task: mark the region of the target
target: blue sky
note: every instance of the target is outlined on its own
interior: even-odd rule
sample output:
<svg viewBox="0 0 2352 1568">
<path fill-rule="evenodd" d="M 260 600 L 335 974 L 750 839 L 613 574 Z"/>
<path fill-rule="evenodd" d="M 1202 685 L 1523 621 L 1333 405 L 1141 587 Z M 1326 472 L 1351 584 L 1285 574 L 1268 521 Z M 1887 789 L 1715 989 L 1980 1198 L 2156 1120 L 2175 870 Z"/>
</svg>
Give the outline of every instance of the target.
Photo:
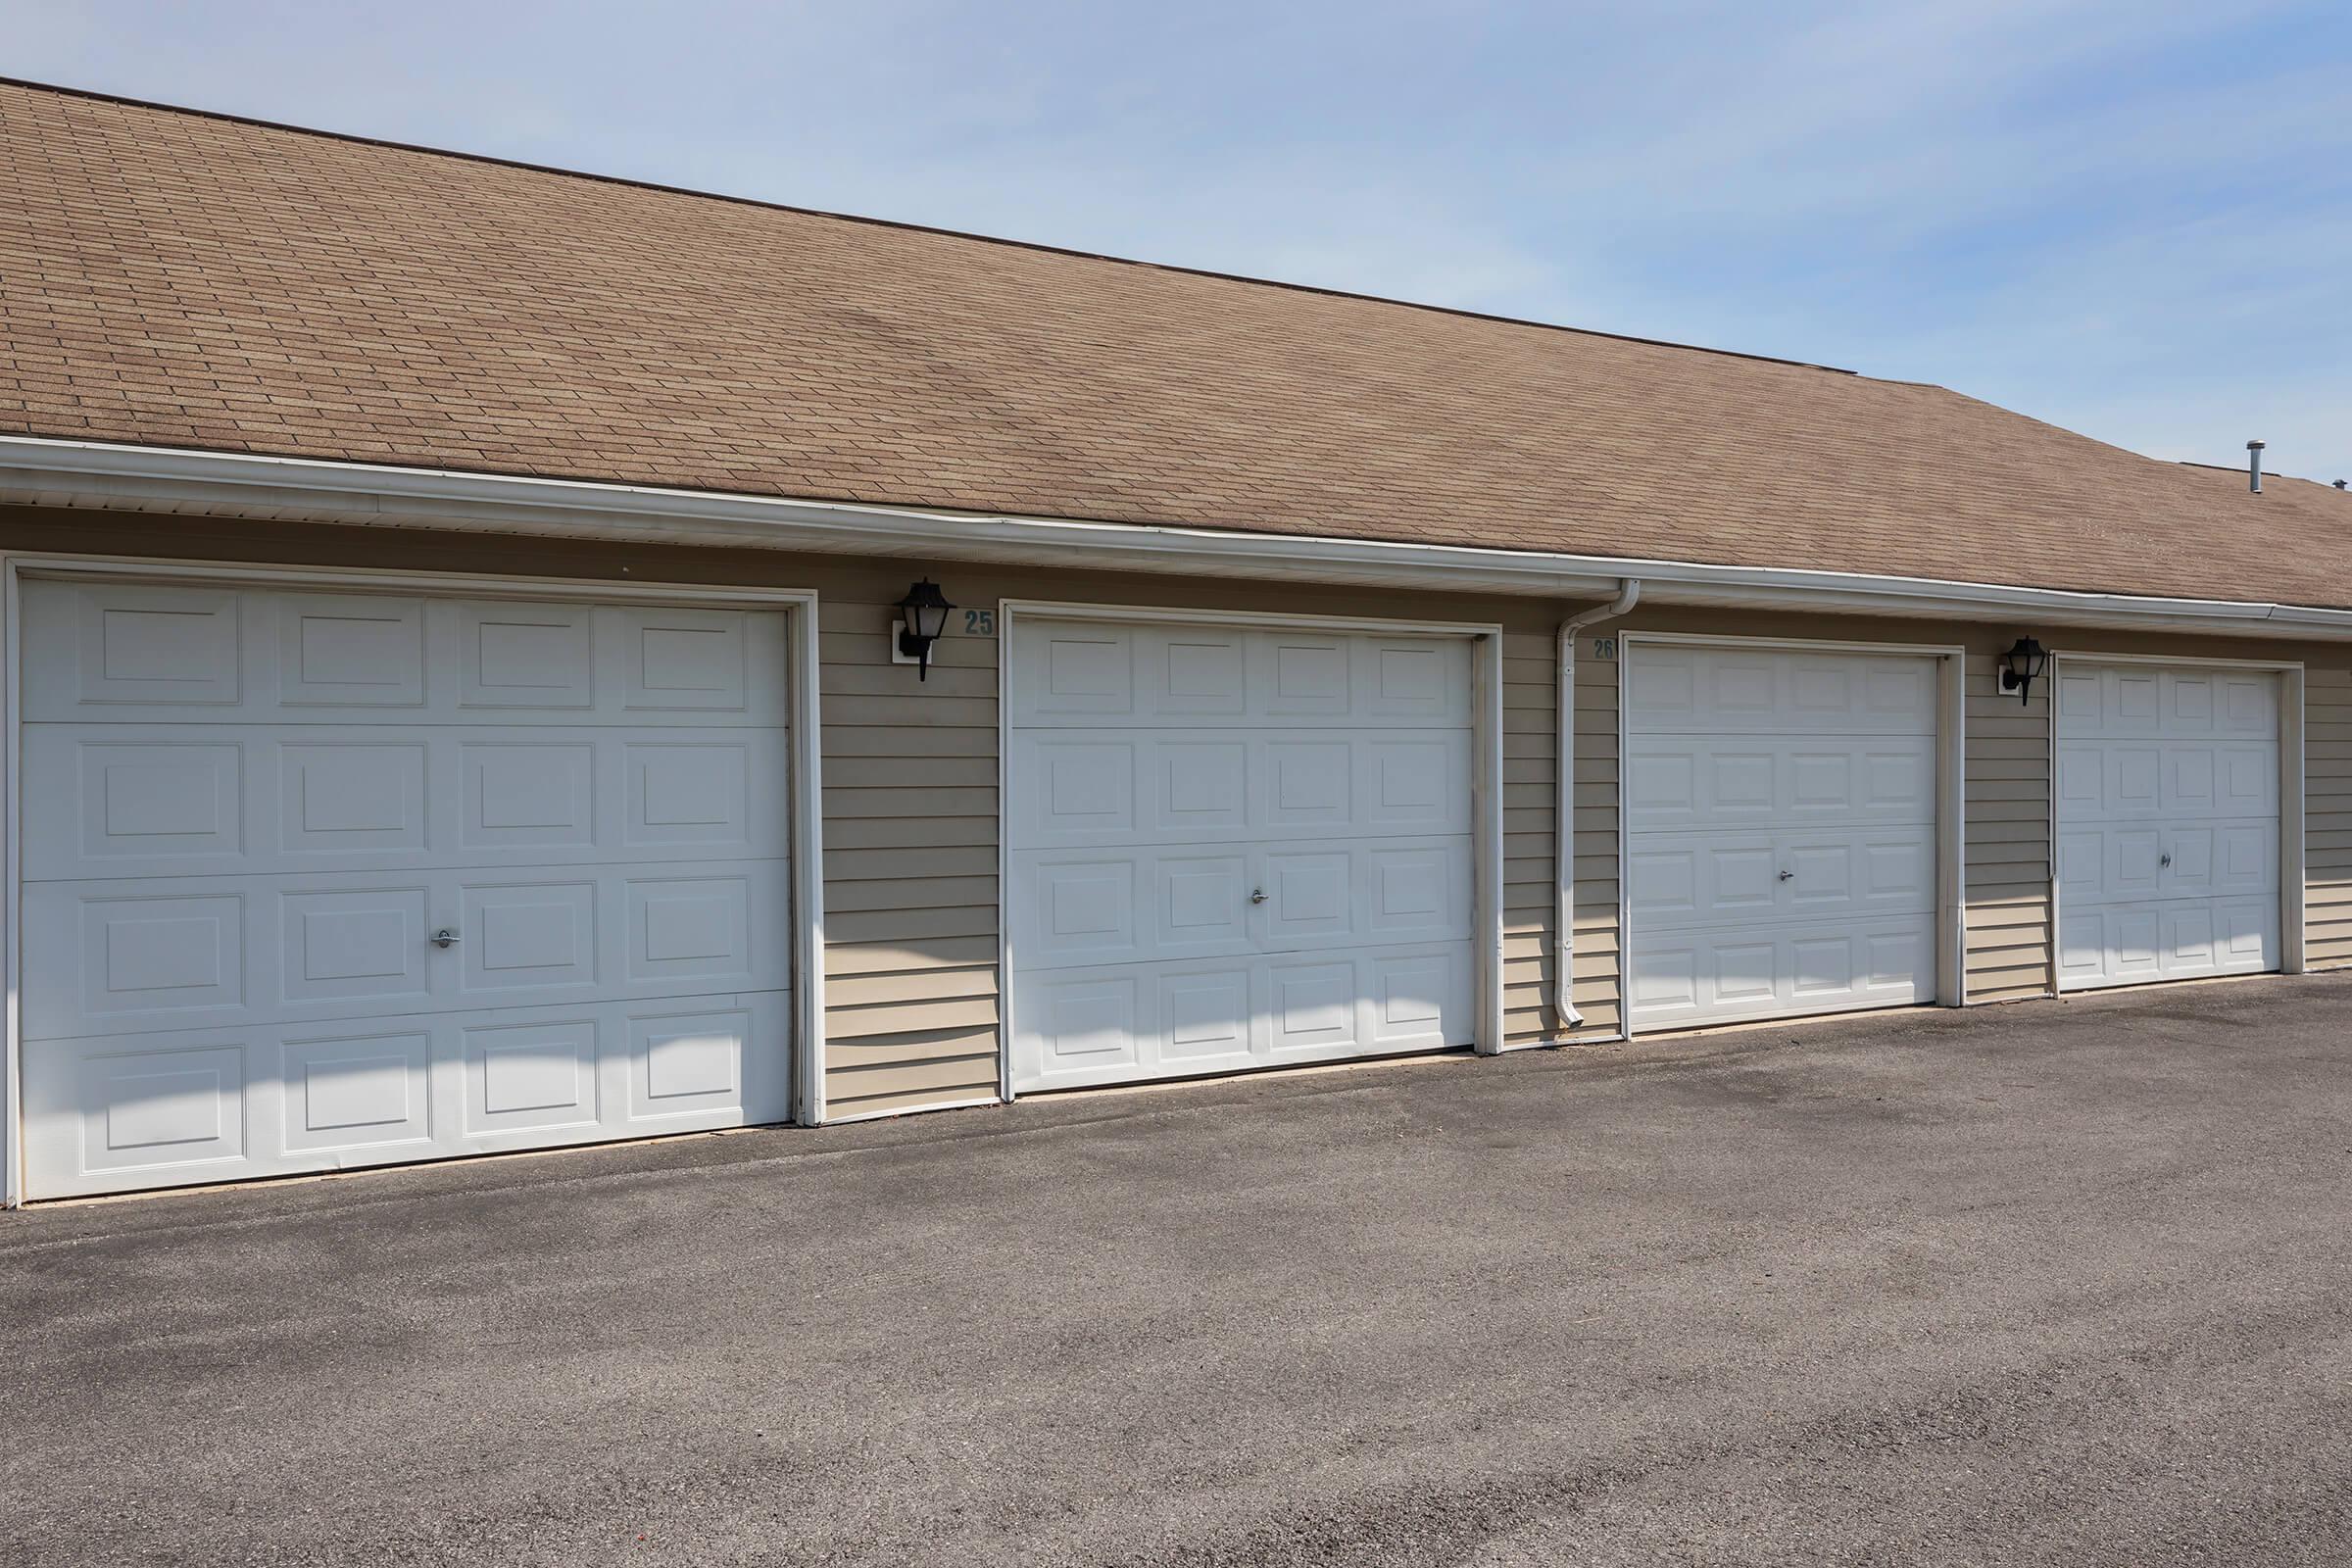
<svg viewBox="0 0 2352 1568">
<path fill-rule="evenodd" d="M 2157 0 L 1948 0 L 1941 4 L 1450 3 L 1184 4 L 723 3 L 91 4 L 0 0 L 6 73 L 278 120 L 875 216 L 1813 361 L 1950 386 L 2159 457 L 2239 464 L 2248 435 L 2267 438 L 2274 471 L 2352 478 L 2352 7 L 2334 3 L 2185 5 Z"/>
</svg>

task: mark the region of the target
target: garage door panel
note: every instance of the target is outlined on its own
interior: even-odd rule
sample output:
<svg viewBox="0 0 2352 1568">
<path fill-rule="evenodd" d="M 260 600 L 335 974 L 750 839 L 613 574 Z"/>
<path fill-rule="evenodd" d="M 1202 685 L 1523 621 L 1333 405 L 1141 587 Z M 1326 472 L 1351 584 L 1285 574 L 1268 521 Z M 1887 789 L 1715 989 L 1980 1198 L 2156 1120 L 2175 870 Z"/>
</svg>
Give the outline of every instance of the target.
<svg viewBox="0 0 2352 1568">
<path fill-rule="evenodd" d="M 1920 734 L 1921 715 L 1935 712 L 1936 675 L 1935 662 L 1911 656 L 1762 650 L 1645 642 L 1629 665 L 1627 728 L 1634 733 L 1722 734 L 1812 732 L 1857 734 Z"/>
<path fill-rule="evenodd" d="M 2276 894 L 2278 889 L 2279 830 L 2276 818 L 2253 821 L 2128 824 L 2067 828 L 2060 837 L 2060 884 L 2062 899 L 2076 905 Z"/>
<path fill-rule="evenodd" d="M 458 727 L 286 727 L 224 736 L 218 727 L 37 723 L 24 732 L 24 778 L 27 818 L 64 829 L 26 836 L 25 868 L 30 881 L 115 876 L 132 862 L 153 876 L 439 866 L 782 857 L 790 824 L 772 808 L 788 792 L 788 748 L 783 730 L 534 728 L 528 740 L 487 739 Z"/>
<path fill-rule="evenodd" d="M 22 1023 L 26 1038 L 62 1038 L 179 1027 L 195 1016 L 261 1021 L 348 1013 L 358 1004 L 415 1009 L 697 991 L 784 989 L 789 985 L 789 880 L 783 862 L 759 860 L 721 870 L 694 862 L 644 865 L 586 877 L 559 870 L 361 874 L 322 883 L 297 876 L 28 884 L 24 891 L 26 986 Z M 446 952 L 427 939 L 444 925 L 460 934 Z"/>
<path fill-rule="evenodd" d="M 1627 765 L 1628 831 L 1644 832 L 1728 826 L 1933 821 L 1936 796 L 1936 744 L 1933 735 L 1814 738 L 1643 734 L 1631 739 Z"/>
<path fill-rule="evenodd" d="M 1468 731 L 1389 731 L 1376 735 L 1316 734 L 1279 740 L 1242 727 L 1106 736 L 1079 736 L 1049 730 L 1015 732 L 1011 772 L 1020 783 L 1010 796 L 1016 841 L 1026 846 L 1218 841 L 1299 831 L 1398 835 L 1468 832 L 1473 806 L 1464 787 L 1472 769 Z"/>
<path fill-rule="evenodd" d="M 1250 1065 L 1257 1051 L 1256 1037 L 1261 1031 L 1251 998 L 1252 968 L 1247 963 L 1215 967 L 1178 967 L 1152 975 L 1158 1058 L 1163 1066 L 1193 1071 L 1230 1070 Z"/>
<path fill-rule="evenodd" d="M 1350 727 L 1371 720 L 1449 726 L 1468 723 L 1469 653 L 1464 639 L 1202 627 L 1031 622 L 1022 627 L 1006 659 L 1011 689 L 1019 694 L 1016 724 L 1029 727 L 1086 726 L 1097 720 L 1133 721 L 1163 727 L 1241 725 L 1259 728 Z"/>
<path fill-rule="evenodd" d="M 1093 963 L 1141 956 L 1147 949 L 1146 907 L 1138 900 L 1139 880 L 1148 886 L 1158 881 L 1156 858 L 1123 855 L 1015 858 L 1013 869 L 1015 914 L 1014 949 L 1024 964 Z M 1171 912 L 1188 915 L 1187 925 L 1211 929 L 1206 909 L 1194 914 L 1192 905 L 1203 892 L 1197 879 L 1210 873 L 1192 865 L 1175 872 L 1167 895 Z"/>
<path fill-rule="evenodd" d="M 1760 925 L 1677 931 L 1636 929 L 1631 951 L 1630 984 L 1634 1008 L 1645 1027 L 1671 1027 L 1731 1019 L 1918 1004 L 1934 1000 L 1934 917 L 1918 915 L 1857 923 Z"/>
<path fill-rule="evenodd" d="M 1153 847 L 1134 850 L 1016 852 L 1011 858 L 1014 952 L 1021 966 L 1045 968 L 1133 960 L 1318 949 L 1357 942 L 1431 941 L 1465 939 L 1474 867 L 1467 842 L 1450 836 L 1370 841 L 1310 840 L 1280 848 L 1257 845 Z"/>
<path fill-rule="evenodd" d="M 1355 857 L 1368 885 L 1362 891 L 1365 937 L 1379 941 L 1466 939 L 1474 870 L 1468 847 L 1458 839 L 1415 844 L 1359 847 Z"/>
<path fill-rule="evenodd" d="M 594 708 L 596 700 L 595 611 L 589 606 L 514 602 L 511 603 L 459 603 L 455 609 L 460 700 L 469 709 L 576 712 Z"/>
<path fill-rule="evenodd" d="M 1143 834 L 1152 839 L 1225 837 L 1250 830 L 1252 818 L 1250 755 L 1253 743 L 1247 737 L 1230 734 L 1181 738 L 1164 738 L 1145 744 L 1152 771 L 1145 793 Z"/>
<path fill-rule="evenodd" d="M 271 599 L 277 642 L 278 703 L 287 708 L 420 707 L 424 701 L 426 653 L 423 601 L 389 596 L 282 594 Z"/>
<path fill-rule="evenodd" d="M 618 1137 L 739 1125 L 789 1095 L 787 1057 L 768 1047 L 789 1027 L 790 994 L 776 991 L 682 1003 L 673 1000 L 159 1032 L 98 1042 L 27 1041 L 24 1052 L 27 1160 L 47 1198 L 593 1142 Z"/>
<path fill-rule="evenodd" d="M 2279 966 L 2278 912 L 2275 898 L 2123 904 L 2065 909 L 2060 920 L 2060 971 L 2062 985 L 2078 988 L 2240 973 L 2261 973 Z"/>
<path fill-rule="evenodd" d="M 1014 1006 L 1029 1052 L 1022 1076 L 1031 1088 L 1238 1070 L 1270 1062 L 1334 1060 L 1375 1053 L 1440 1049 L 1461 1043 L 1470 1027 L 1475 979 L 1470 945 L 1464 942 L 1338 949 L 1266 958 L 1242 954 L 1227 961 L 1172 960 L 1155 963 L 1021 972 L 1015 979 Z"/>
<path fill-rule="evenodd" d="M 1628 844 L 1628 866 L 1638 922 L 1647 928 L 1733 924 L 1755 919 L 1817 919 L 1848 914 L 1924 913 L 1934 909 L 1936 849 L 1931 827 L 1811 831 L 1645 834 Z"/>
<path fill-rule="evenodd" d="M 283 1076 L 279 1086 L 284 1147 L 289 1154 L 347 1152 L 407 1145 L 427 1151 L 432 1141 L 432 1033 L 429 1028 L 412 1026 L 331 1032 L 308 1037 L 289 1031 L 282 1046 Z"/>
<path fill-rule="evenodd" d="M 214 586 L 34 582 L 24 604 L 26 646 L 42 648 L 43 677 L 25 687 L 27 720 L 187 723 L 507 723 L 518 720 L 766 728 L 785 708 L 783 615 L 745 611 L 451 599 Z"/>
<path fill-rule="evenodd" d="M 1355 855 L 1343 846 L 1262 853 L 1267 903 L 1261 909 L 1262 928 L 1268 945 L 1284 950 L 1335 939 L 1348 939 L 1358 935 Z"/>
<path fill-rule="evenodd" d="M 2277 813 L 2279 790 L 2278 750 L 2274 741 L 2069 740 L 2060 745 L 2060 805 L 2070 820 L 2251 816 Z"/>
<path fill-rule="evenodd" d="M 2101 665 L 2086 662 L 2073 662 L 2061 671 L 2058 699 L 2061 733 L 2073 739 L 2186 741 L 2201 738 L 2275 739 L 2279 732 L 2279 698 L 2277 677 L 2266 672 L 2201 669 L 2190 667 Z"/>
</svg>

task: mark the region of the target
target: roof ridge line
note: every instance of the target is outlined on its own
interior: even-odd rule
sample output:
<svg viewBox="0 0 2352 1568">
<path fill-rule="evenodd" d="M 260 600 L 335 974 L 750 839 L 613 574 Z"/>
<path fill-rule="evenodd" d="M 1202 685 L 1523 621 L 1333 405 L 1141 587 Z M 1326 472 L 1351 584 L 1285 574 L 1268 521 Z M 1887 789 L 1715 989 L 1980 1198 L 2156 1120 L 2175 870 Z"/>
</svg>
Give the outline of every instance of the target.
<svg viewBox="0 0 2352 1568">
<path fill-rule="evenodd" d="M 1271 288 L 1510 325 L 1872 379 L 1853 369 L 1785 357 L 1604 330 L 1326 286 L 1186 266 L 897 220 L 843 213 L 759 198 L 307 125 L 10 75 L 0 74 L 0 85 L 367 146 L 370 146 L 846 222 L 856 223 L 1266 288 Z"/>
</svg>

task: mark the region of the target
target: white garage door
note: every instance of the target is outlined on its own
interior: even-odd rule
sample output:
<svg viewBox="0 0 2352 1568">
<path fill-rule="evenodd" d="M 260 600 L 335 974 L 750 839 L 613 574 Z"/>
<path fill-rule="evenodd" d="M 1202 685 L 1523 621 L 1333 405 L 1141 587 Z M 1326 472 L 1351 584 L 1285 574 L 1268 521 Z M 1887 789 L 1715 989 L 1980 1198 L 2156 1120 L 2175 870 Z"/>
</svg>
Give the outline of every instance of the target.
<svg viewBox="0 0 2352 1568">
<path fill-rule="evenodd" d="M 789 1112 L 785 636 L 780 613 L 542 602 L 476 602 L 246 588 L 29 582 L 24 594 L 24 1061 L 29 1192 L 49 1197 L 564 1144 L 780 1119 Z"/>
<path fill-rule="evenodd" d="M 1470 1044 L 1474 1033 L 1471 666 L 1467 640 L 1037 620 L 1015 623 L 1009 665 L 1008 820 L 1015 1087 L 1034 1091 Z"/>
<path fill-rule="evenodd" d="M 2062 990 L 2276 969 L 2280 965 L 2279 678 L 2269 672 L 2065 662 L 2060 665 L 2058 784 L 2060 981 Z"/>
<path fill-rule="evenodd" d="M 1643 642 L 1630 646 L 1627 667 L 1626 860 L 1630 908 L 1629 990 L 1634 1024 L 1653 1028 L 1930 1002 L 1936 998 L 1937 661 L 1926 656 L 1793 652 Z"/>
</svg>

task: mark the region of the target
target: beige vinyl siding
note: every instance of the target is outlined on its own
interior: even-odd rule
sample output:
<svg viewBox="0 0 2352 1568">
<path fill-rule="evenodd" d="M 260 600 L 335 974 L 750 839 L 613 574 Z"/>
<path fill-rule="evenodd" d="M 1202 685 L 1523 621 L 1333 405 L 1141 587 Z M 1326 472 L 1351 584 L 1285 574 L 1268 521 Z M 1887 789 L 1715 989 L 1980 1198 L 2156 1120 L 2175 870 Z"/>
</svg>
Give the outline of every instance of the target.
<svg viewBox="0 0 2352 1568">
<path fill-rule="evenodd" d="M 891 661 L 897 610 L 875 596 L 857 603 L 846 597 L 820 602 L 820 701 L 823 718 L 825 942 L 826 1116 L 833 1119 L 994 1098 L 999 1094 L 997 654 L 996 640 L 958 636 L 940 645 L 926 680 Z"/>
<path fill-rule="evenodd" d="M 1556 633 L 1506 636 L 1504 646 L 1505 900 L 1504 916 L 1505 1042 L 1511 1047 L 1577 1039 L 1605 1039 L 1619 1032 L 1617 911 L 1617 664 L 1591 659 L 1592 635 L 1584 638 L 1577 669 L 1574 825 L 1579 865 L 1576 893 L 1575 1002 L 1584 1023 L 1564 1031 L 1556 1007 L 1557 842 L 1552 833 L 1558 764 Z"/>
<path fill-rule="evenodd" d="M 2306 893 L 2306 963 L 2311 969 L 2352 965 L 2352 668 L 2343 667 L 2339 654 L 2332 662 L 2307 666 L 2305 747 L 2307 868 Z"/>
<path fill-rule="evenodd" d="M 1505 637 L 1503 649 L 1503 1003 L 1504 1040 L 1509 1047 L 1539 1044 L 1555 1038 L 1553 928 L 1558 890 L 1553 829 L 1557 769 L 1557 684 L 1552 640 L 1540 634 Z"/>
<path fill-rule="evenodd" d="M 1619 820 L 1621 663 L 1594 658 L 1594 640 L 1613 636 L 1620 627 L 1611 622 L 1583 632 L 1577 653 L 1574 752 L 1575 793 L 1574 1004 L 1585 1020 L 1574 1036 L 1607 1037 L 1622 1032 L 1619 920 Z"/>
<path fill-rule="evenodd" d="M 1996 649 L 1973 638 L 1964 677 L 1964 875 L 1966 998 L 1973 1004 L 2047 995 L 2052 989 L 2050 686 L 2037 682 L 2027 701 L 1998 692 Z"/>
</svg>

